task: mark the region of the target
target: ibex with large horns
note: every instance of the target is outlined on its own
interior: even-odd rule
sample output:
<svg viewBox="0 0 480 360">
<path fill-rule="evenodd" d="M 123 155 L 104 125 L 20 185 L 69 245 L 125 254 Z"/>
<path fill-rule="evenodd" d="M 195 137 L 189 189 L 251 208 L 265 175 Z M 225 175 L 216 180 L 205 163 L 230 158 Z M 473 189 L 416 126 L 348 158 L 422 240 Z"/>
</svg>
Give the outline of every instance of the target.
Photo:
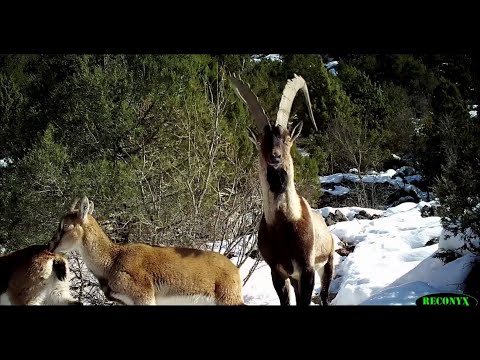
<svg viewBox="0 0 480 360">
<path fill-rule="evenodd" d="M 107 299 L 129 305 L 184 304 L 229 305 L 243 305 L 242 284 L 239 270 L 230 259 L 220 253 L 187 248 L 165 247 L 154 246 L 141 243 L 116 244 L 107 236 L 93 216 L 93 204 L 85 196 L 81 202 L 79 209 L 75 209 L 78 199 L 60 220 L 58 228 L 50 243 L 50 249 L 55 252 L 67 252 L 78 250 L 87 267 L 98 280 Z"/>
<path fill-rule="evenodd" d="M 70 292 L 69 279 L 69 267 L 67 259 L 60 254 L 54 254 L 48 250 L 48 245 L 32 245 L 0 257 L 0 305 L 82 305 L 82 303 L 74 299 Z"/>
<path fill-rule="evenodd" d="M 246 104 L 257 126 L 258 135 L 249 128 L 249 137 L 259 152 L 259 173 L 263 202 L 263 213 L 258 234 L 258 250 L 271 269 L 272 282 L 282 305 L 289 305 L 290 282 L 294 288 L 297 305 L 310 305 L 313 291 L 316 269 L 321 279 L 321 291 L 320 295 L 323 305 L 328 305 L 328 293 L 334 270 L 334 241 L 322 216 L 312 210 L 308 202 L 295 189 L 293 160 L 290 151 L 303 126 L 302 120 L 289 133 L 288 124 L 291 107 L 297 92 L 301 89 L 305 96 L 311 120 L 316 130 L 317 128 L 314 119 L 307 86 L 303 78 L 295 74 L 294 79 L 288 80 L 283 92 L 275 123 L 270 121 L 259 101 L 248 85 L 234 75 L 230 77 L 240 97 Z"/>
</svg>

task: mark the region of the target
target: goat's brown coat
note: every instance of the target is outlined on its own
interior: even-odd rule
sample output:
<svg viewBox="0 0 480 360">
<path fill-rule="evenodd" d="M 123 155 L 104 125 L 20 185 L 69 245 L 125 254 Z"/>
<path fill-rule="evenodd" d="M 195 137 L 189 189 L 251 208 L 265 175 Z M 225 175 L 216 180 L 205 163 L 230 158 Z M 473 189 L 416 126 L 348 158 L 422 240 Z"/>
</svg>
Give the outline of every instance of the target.
<svg viewBox="0 0 480 360">
<path fill-rule="evenodd" d="M 141 304 L 154 304 L 164 296 L 203 296 L 211 299 L 218 304 L 235 305 L 243 305 L 242 286 L 239 270 L 227 257 L 217 252 L 183 248 L 153 246 L 140 243 L 116 244 L 111 241 L 91 214 L 86 214 L 84 221 L 79 210 L 70 210 L 61 220 L 59 229 L 52 240 L 52 248 L 56 251 L 69 251 L 75 249 L 79 250 L 89 270 L 99 279 L 102 289 L 108 298 L 126 303 Z M 64 232 L 65 224 L 71 227 Z M 88 204 L 88 199 L 81 202 Z"/>
<path fill-rule="evenodd" d="M 68 262 L 66 258 L 60 254 L 55 254 L 49 251 L 48 245 L 32 245 L 0 257 L 0 294 L 5 294 L 12 305 L 70 304 L 81 304 L 73 299 L 70 293 L 68 275 L 69 271 Z"/>
<path fill-rule="evenodd" d="M 249 129 L 249 137 L 258 149 L 258 171 L 262 192 L 263 212 L 258 235 L 258 247 L 261 254 L 271 269 L 272 280 L 282 305 L 289 305 L 289 284 L 293 281 L 297 304 L 306 305 L 310 304 L 314 285 L 315 269 L 320 274 L 322 284 L 320 296 L 323 304 L 328 305 L 328 291 L 333 275 L 334 241 L 322 216 L 312 210 L 309 204 L 295 189 L 293 160 L 290 153 L 293 143 L 300 133 L 304 123 L 299 122 L 290 133 L 287 128 L 290 111 L 296 93 L 300 88 L 304 92 L 312 121 L 316 129 L 306 84 L 302 77 L 295 75 L 294 79 L 288 80 L 283 93 L 275 123 L 270 123 L 257 98 L 248 85 L 235 77 L 230 77 L 241 99 L 246 103 L 257 126 L 258 134 Z"/>
</svg>

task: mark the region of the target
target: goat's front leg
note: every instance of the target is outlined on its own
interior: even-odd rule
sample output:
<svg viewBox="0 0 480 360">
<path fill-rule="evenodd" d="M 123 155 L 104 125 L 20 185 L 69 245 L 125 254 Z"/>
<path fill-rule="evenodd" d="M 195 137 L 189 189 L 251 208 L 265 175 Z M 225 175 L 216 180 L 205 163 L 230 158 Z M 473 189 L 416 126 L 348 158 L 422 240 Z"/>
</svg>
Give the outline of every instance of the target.
<svg viewBox="0 0 480 360">
<path fill-rule="evenodd" d="M 112 276 L 109 282 L 109 286 L 111 290 L 110 296 L 122 302 L 126 305 L 156 305 L 155 290 L 151 282 L 150 282 L 145 274 L 133 274 L 121 271 Z"/>
<path fill-rule="evenodd" d="M 299 300 L 296 305 L 307 306 L 311 304 L 311 302 L 315 280 L 315 272 L 313 268 L 307 268 L 302 271 L 299 283 L 300 287 L 299 291 L 300 293 Z"/>
<path fill-rule="evenodd" d="M 290 305 L 290 280 L 285 277 L 283 273 L 273 268 L 271 272 L 272 280 L 273 284 L 279 298 L 281 306 L 286 306 Z"/>
</svg>

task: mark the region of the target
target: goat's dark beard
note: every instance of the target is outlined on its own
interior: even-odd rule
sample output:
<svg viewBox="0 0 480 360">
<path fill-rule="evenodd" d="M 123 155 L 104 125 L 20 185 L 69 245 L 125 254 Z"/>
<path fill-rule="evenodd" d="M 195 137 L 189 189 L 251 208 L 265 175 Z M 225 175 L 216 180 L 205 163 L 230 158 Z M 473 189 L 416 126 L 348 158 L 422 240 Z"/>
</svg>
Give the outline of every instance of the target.
<svg viewBox="0 0 480 360">
<path fill-rule="evenodd" d="M 286 191 L 288 182 L 288 173 L 282 168 L 275 169 L 271 166 L 267 166 L 267 182 L 269 183 L 270 189 L 274 194 L 278 195 L 283 193 Z"/>
</svg>

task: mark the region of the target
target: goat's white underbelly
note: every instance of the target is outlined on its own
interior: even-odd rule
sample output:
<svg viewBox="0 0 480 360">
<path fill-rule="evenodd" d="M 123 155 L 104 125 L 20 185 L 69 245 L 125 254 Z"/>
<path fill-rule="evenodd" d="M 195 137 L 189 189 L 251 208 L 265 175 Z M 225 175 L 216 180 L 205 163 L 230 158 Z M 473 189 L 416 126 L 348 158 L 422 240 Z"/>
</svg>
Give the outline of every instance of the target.
<svg viewBox="0 0 480 360">
<path fill-rule="evenodd" d="M 156 296 L 156 304 L 159 305 L 216 305 L 215 300 L 209 297 L 204 296 L 200 295 L 191 295 L 187 296 L 177 295 L 165 296 Z"/>
<path fill-rule="evenodd" d="M 168 286 L 162 285 L 158 285 L 155 294 L 155 305 L 216 305 L 216 302 L 214 298 L 203 295 L 185 295 L 179 294 L 171 290 Z M 111 296 L 121 301 L 127 305 L 133 305 L 134 303 L 133 299 L 126 295 L 113 292 L 112 291 Z"/>
<path fill-rule="evenodd" d="M 11 305 L 11 303 L 8 297 L 7 293 L 3 293 L 1 294 L 0 295 L 0 305 Z"/>
</svg>

